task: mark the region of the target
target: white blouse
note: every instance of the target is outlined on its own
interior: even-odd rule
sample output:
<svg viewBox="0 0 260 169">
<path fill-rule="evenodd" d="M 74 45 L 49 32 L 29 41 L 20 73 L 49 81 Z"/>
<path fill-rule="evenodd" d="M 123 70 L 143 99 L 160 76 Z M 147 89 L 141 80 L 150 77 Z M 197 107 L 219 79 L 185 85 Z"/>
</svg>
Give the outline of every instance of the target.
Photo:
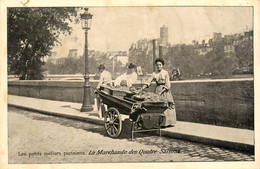
<svg viewBox="0 0 260 169">
<path fill-rule="evenodd" d="M 130 87 L 135 83 L 136 83 L 137 79 L 137 74 L 136 72 L 132 72 L 131 74 L 124 73 L 124 74 L 120 76 L 116 79 L 115 80 L 114 84 L 116 85 L 114 86 L 120 85 L 120 84 L 123 80 L 127 82 L 127 86 Z"/>
<path fill-rule="evenodd" d="M 157 85 L 163 85 L 168 89 L 170 89 L 170 80 L 168 72 L 165 70 L 163 69 L 159 72 L 155 72 L 153 73 L 151 78 L 148 81 L 147 85 L 150 86 L 151 84 L 151 82 L 155 81 Z"/>
<path fill-rule="evenodd" d="M 101 84 L 110 84 L 110 86 L 112 81 L 111 74 L 111 73 L 105 70 L 100 74 L 100 78 L 99 83 L 97 86 L 98 87 L 100 87 Z"/>
</svg>

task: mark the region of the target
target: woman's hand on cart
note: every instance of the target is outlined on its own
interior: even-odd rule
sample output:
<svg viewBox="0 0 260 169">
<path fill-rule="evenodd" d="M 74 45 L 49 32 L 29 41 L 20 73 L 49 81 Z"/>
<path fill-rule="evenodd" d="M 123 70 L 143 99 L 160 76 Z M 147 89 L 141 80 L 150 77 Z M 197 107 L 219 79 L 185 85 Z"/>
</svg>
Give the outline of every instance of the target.
<svg viewBox="0 0 260 169">
<path fill-rule="evenodd" d="M 159 95 L 162 95 L 163 93 L 168 91 L 169 90 L 168 87 L 167 88 L 164 84 L 163 89 L 160 93 L 159 91 Z"/>
<path fill-rule="evenodd" d="M 136 90 L 136 94 L 138 94 L 138 95 L 143 93 L 148 86 L 149 85 L 143 85 L 141 88 Z"/>
<path fill-rule="evenodd" d="M 143 93 L 143 89 L 142 88 L 137 90 L 134 92 L 138 95 L 142 94 Z"/>
</svg>

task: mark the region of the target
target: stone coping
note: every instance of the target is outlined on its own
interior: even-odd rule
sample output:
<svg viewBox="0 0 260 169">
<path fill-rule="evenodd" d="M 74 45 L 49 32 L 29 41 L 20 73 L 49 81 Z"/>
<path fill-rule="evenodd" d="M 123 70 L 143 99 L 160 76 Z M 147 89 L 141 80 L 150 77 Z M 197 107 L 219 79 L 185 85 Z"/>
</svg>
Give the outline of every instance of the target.
<svg viewBox="0 0 260 169">
<path fill-rule="evenodd" d="M 85 82 L 82 80 L 17 80 L 15 81 L 8 81 L 8 85 L 17 85 L 36 86 L 48 86 L 73 87 L 82 87 L 82 84 Z M 214 79 L 196 80 L 185 80 L 175 81 L 171 81 L 172 84 L 177 83 L 203 83 L 220 82 L 232 82 L 237 81 L 235 82 L 242 81 L 252 81 L 255 79 L 251 78 L 240 78 L 238 79 Z M 94 84 L 98 83 L 98 80 L 92 80 L 91 79 L 90 84 L 96 83 Z M 135 85 L 140 85 L 141 83 L 140 79 Z"/>
</svg>

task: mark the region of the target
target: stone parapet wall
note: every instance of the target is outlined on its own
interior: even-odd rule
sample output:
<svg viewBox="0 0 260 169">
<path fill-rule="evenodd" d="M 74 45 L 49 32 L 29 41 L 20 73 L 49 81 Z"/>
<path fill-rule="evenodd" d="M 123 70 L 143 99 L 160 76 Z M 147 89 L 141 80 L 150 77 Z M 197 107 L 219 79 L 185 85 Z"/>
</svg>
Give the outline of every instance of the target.
<svg viewBox="0 0 260 169">
<path fill-rule="evenodd" d="M 230 79 L 228 80 L 204 80 L 182 81 L 171 82 L 171 91 L 174 97 L 177 115 L 177 120 L 208 124 L 249 129 L 254 129 L 254 84 L 253 79 Z M 39 81 L 8 81 L 8 94 L 31 97 L 72 102 L 82 102 L 83 92 L 83 81 L 48 81 L 43 80 Z M 96 81 L 90 81 L 92 98 L 94 98 L 94 89 L 98 82 Z M 152 84 L 148 91 L 153 91 L 156 84 Z M 135 84 L 135 86 L 141 86 L 141 84 Z"/>
</svg>

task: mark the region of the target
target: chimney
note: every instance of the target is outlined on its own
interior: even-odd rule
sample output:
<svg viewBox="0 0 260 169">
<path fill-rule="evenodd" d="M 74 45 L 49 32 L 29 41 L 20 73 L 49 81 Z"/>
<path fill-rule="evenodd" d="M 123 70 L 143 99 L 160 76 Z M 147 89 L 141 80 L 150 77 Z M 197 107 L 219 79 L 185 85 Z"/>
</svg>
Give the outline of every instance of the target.
<svg viewBox="0 0 260 169">
<path fill-rule="evenodd" d="M 154 64 L 156 57 L 156 39 L 153 39 L 153 72 L 155 72 L 155 64 Z"/>
<path fill-rule="evenodd" d="M 162 46 L 159 46 L 159 58 L 162 58 Z"/>
</svg>

